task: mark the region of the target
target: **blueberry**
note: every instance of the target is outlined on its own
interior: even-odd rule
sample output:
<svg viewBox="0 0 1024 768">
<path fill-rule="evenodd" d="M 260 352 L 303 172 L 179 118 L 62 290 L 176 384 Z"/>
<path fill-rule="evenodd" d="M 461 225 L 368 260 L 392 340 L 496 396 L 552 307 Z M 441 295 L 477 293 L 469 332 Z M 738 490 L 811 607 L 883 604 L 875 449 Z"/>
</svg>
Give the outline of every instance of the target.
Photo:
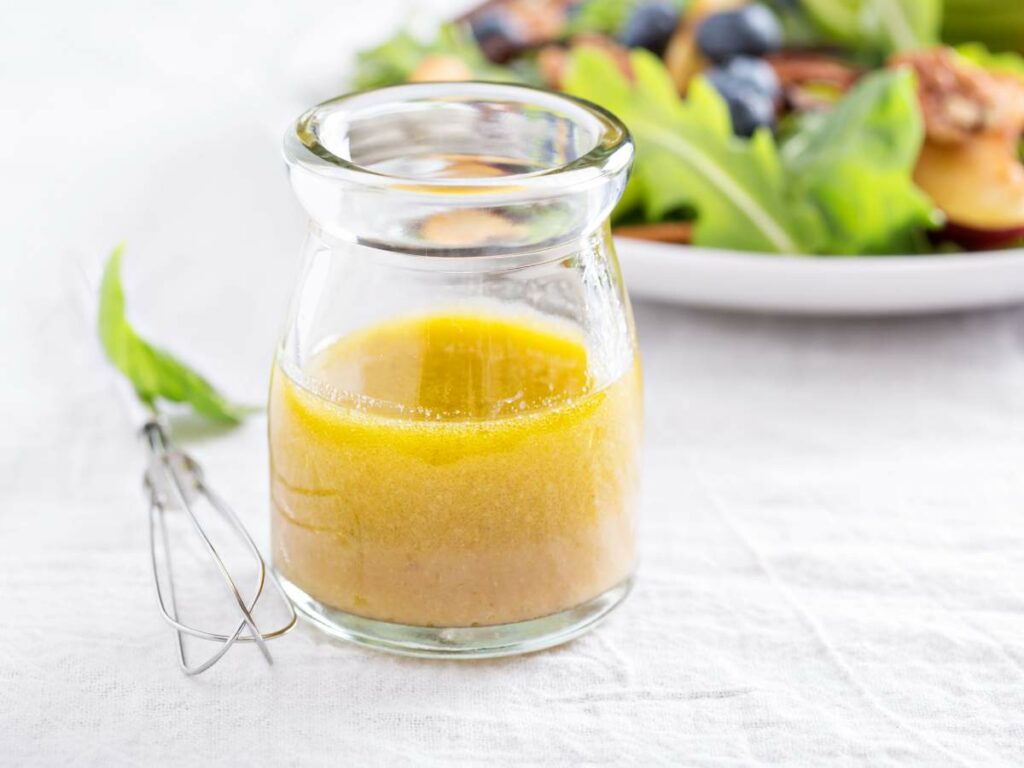
<svg viewBox="0 0 1024 768">
<path fill-rule="evenodd" d="M 705 77 L 726 102 L 730 115 L 734 133 L 739 136 L 750 137 L 758 127 L 773 127 L 775 123 L 775 106 L 772 98 L 729 73 L 726 69 L 718 67 L 707 72 Z"/>
<path fill-rule="evenodd" d="M 733 59 L 725 65 L 724 70 L 735 79 L 749 85 L 756 90 L 774 100 L 779 99 L 781 92 L 781 86 L 774 68 L 762 59 L 741 56 Z"/>
<path fill-rule="evenodd" d="M 487 12 L 474 15 L 470 20 L 470 26 L 474 36 L 478 43 L 482 42 L 489 37 L 497 35 L 504 35 L 507 21 L 504 14 L 492 12 Z"/>
<path fill-rule="evenodd" d="M 524 36 L 521 23 L 499 7 L 474 15 L 470 20 L 470 25 L 473 35 L 482 51 L 489 60 L 496 63 L 503 63 L 513 56 L 524 44 Z"/>
<path fill-rule="evenodd" d="M 619 35 L 619 42 L 629 48 L 645 48 L 660 56 L 664 52 L 678 24 L 679 18 L 678 13 L 669 5 L 659 2 L 652 2 L 637 7 L 630 16 Z"/>
<path fill-rule="evenodd" d="M 701 52 L 716 63 L 722 63 L 741 55 L 757 57 L 778 49 L 782 43 L 782 27 L 775 15 L 765 6 L 755 4 L 746 6 L 734 11 L 726 11 L 709 16 L 700 23 L 696 37 Z"/>
</svg>

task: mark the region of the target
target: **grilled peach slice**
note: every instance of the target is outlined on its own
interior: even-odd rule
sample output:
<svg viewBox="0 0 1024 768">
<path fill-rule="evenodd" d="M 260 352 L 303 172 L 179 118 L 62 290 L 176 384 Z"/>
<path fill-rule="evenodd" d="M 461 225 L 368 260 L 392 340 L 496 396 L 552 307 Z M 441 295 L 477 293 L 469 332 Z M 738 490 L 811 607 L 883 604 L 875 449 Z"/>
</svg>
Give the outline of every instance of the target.
<svg viewBox="0 0 1024 768">
<path fill-rule="evenodd" d="M 946 215 L 949 222 L 946 236 L 971 248 L 999 247 L 1024 236 L 1024 166 L 1016 158 L 1016 139 L 1003 134 L 991 133 L 960 144 L 944 144 L 932 141 L 925 141 L 914 172 L 914 181 Z"/>
</svg>

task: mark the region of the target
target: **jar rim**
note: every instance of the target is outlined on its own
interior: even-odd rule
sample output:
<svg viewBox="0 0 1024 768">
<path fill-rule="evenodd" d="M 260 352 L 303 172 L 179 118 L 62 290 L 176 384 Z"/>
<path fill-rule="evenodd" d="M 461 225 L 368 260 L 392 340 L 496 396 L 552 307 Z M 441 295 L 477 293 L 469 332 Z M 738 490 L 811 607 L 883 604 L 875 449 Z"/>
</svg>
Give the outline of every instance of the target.
<svg viewBox="0 0 1024 768">
<path fill-rule="evenodd" d="M 423 196 L 459 194 L 461 205 L 470 202 L 465 198 L 510 199 L 545 197 L 572 188 L 603 182 L 629 168 L 633 155 L 633 144 L 628 129 L 617 117 L 600 106 L 579 98 L 526 85 L 483 81 L 412 83 L 349 93 L 325 101 L 304 112 L 286 132 L 283 149 L 286 162 L 322 177 L 357 186 Z M 558 115 L 588 129 L 593 135 L 593 143 L 576 157 L 565 162 L 522 173 L 482 176 L 442 177 L 392 174 L 364 166 L 328 147 L 319 130 L 327 119 L 352 121 L 360 116 L 400 109 L 404 105 L 435 101 L 439 103 L 471 102 L 477 105 L 512 103 Z"/>
</svg>

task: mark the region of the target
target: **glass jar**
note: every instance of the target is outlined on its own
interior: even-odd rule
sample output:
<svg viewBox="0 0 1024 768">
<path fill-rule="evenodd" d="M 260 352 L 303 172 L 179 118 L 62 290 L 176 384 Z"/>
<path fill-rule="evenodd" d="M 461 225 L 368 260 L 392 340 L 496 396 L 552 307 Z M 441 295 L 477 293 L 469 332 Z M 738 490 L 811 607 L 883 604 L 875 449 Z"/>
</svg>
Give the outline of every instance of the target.
<svg viewBox="0 0 1024 768">
<path fill-rule="evenodd" d="M 594 105 L 531 88 L 485 82 L 406 85 L 340 97 L 305 112 L 285 137 L 285 154 L 294 190 L 310 217 L 303 267 L 272 377 L 269 411 L 273 560 L 288 593 L 302 614 L 325 631 L 372 646 L 414 655 L 482 657 L 529 651 L 564 642 L 592 626 L 628 594 L 635 564 L 634 524 L 641 422 L 641 382 L 631 311 L 612 245 L 608 218 L 624 187 L 634 148 L 621 122 Z"/>
</svg>

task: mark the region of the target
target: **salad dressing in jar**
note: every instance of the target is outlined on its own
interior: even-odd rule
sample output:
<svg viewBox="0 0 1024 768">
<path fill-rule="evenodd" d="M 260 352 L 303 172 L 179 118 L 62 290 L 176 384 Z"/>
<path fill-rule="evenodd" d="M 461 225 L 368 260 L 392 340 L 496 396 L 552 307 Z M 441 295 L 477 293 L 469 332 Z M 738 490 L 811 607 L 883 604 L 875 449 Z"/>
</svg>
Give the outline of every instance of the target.
<svg viewBox="0 0 1024 768">
<path fill-rule="evenodd" d="M 312 218 L 306 260 L 271 382 L 270 431 L 273 562 L 298 610 L 331 634 L 405 654 L 480 657 L 534 650 L 568 640 L 597 622 L 628 593 L 635 561 L 634 527 L 641 423 L 641 383 L 631 316 L 606 221 L 623 188 L 633 149 L 627 134 L 613 117 L 589 104 L 520 86 L 464 83 L 402 86 L 343 97 L 308 111 L 285 140 L 293 187 Z"/>
</svg>

